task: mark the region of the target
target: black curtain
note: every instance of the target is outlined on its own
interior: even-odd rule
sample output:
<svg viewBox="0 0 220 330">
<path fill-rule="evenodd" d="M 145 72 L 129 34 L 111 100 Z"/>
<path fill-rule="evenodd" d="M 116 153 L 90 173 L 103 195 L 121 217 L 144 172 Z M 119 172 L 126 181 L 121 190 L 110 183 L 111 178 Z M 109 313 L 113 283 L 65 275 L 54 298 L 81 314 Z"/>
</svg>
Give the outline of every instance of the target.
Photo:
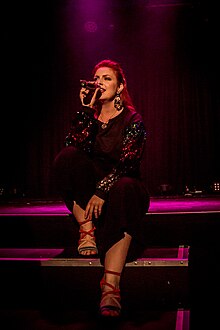
<svg viewBox="0 0 220 330">
<path fill-rule="evenodd" d="M 3 61 L 3 96 L 1 116 L 1 159 L 0 188 L 11 194 L 44 198 L 56 195 L 50 181 L 51 164 L 57 152 L 61 149 L 73 115 L 79 108 L 79 80 L 91 78 L 91 70 L 96 63 L 106 57 L 121 62 L 127 77 L 128 87 L 137 110 L 142 114 L 148 134 L 147 146 L 142 163 L 143 176 L 151 195 L 161 194 L 163 185 L 167 186 L 170 194 L 182 194 L 186 186 L 209 193 L 213 182 L 220 182 L 219 145 L 219 76 L 220 72 L 218 38 L 219 23 L 215 1 L 124 1 L 54 0 L 12 2 L 4 3 Z"/>
</svg>

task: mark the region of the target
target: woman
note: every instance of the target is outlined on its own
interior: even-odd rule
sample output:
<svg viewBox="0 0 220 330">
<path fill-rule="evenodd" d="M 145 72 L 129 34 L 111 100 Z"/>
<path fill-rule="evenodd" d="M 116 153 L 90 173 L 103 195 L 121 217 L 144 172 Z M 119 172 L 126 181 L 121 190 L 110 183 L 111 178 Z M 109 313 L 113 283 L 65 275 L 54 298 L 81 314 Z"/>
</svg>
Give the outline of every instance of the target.
<svg viewBox="0 0 220 330">
<path fill-rule="evenodd" d="M 82 104 L 82 108 L 74 117 L 70 131 L 65 140 L 66 147 L 58 154 L 54 163 L 59 189 L 68 208 L 72 213 L 79 225 L 80 238 L 78 248 L 79 254 L 85 256 L 93 256 L 99 253 L 100 261 L 104 268 L 104 274 L 100 283 L 102 294 L 100 305 L 100 312 L 102 316 L 116 317 L 120 315 L 121 308 L 120 299 L 120 278 L 126 262 L 135 260 L 143 247 L 141 237 L 144 216 L 149 207 L 149 196 L 141 181 L 140 164 L 146 140 L 146 133 L 141 116 L 135 110 L 128 92 L 125 76 L 119 63 L 108 60 L 103 60 L 94 67 L 93 74 L 94 81 L 89 83 L 94 86 L 94 94 L 87 100 L 91 90 L 86 82 L 80 90 L 80 97 Z M 99 239 L 96 244 L 95 232 L 97 228 L 96 235 Z"/>
</svg>

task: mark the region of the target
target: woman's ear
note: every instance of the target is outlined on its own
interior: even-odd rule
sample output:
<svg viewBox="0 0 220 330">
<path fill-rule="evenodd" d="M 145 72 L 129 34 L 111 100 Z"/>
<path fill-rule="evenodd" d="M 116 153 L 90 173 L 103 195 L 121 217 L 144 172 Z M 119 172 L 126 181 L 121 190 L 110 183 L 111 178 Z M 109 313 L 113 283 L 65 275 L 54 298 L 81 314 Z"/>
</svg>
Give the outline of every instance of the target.
<svg viewBox="0 0 220 330">
<path fill-rule="evenodd" d="M 124 88 L 124 85 L 121 83 L 118 88 L 117 91 L 118 94 L 120 94 Z"/>
</svg>

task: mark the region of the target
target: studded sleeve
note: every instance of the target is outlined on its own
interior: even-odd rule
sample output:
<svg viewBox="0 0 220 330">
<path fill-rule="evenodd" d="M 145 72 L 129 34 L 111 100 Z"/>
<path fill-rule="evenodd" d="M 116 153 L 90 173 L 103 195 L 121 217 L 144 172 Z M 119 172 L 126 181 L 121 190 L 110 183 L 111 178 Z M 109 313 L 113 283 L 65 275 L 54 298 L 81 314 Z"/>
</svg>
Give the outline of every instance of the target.
<svg viewBox="0 0 220 330">
<path fill-rule="evenodd" d="M 104 199 L 104 197 L 109 191 L 114 184 L 120 177 L 125 176 L 135 176 L 139 171 L 141 158 L 143 153 L 146 140 L 146 131 L 144 125 L 142 121 L 138 121 L 130 124 L 125 130 L 123 141 L 123 146 L 119 162 L 108 175 L 97 184 L 96 189 L 96 195 Z"/>
<path fill-rule="evenodd" d="M 66 146 L 70 146 L 72 145 L 90 154 L 92 152 L 96 134 L 97 128 L 97 122 L 94 118 L 94 113 L 93 109 L 90 108 L 85 106 L 86 107 L 83 107 L 82 111 L 77 112 L 73 119 L 72 118 L 72 123 L 69 131 L 65 139 L 65 144 Z"/>
</svg>

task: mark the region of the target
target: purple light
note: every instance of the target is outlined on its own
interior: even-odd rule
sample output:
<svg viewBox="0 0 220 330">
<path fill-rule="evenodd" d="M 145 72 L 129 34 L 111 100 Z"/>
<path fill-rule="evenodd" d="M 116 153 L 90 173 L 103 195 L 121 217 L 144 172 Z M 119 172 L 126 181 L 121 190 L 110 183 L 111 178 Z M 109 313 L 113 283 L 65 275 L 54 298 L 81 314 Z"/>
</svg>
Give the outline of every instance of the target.
<svg viewBox="0 0 220 330">
<path fill-rule="evenodd" d="M 57 257 L 60 254 L 65 250 L 63 248 L 55 249 L 48 249 L 50 248 L 44 249 L 38 248 L 34 249 L 30 248 L 17 248 L 13 249 L 9 248 L 4 248 L 0 249 L 0 260 L 3 261 L 47 261 Z"/>
<path fill-rule="evenodd" d="M 87 21 L 84 25 L 85 30 L 90 33 L 93 33 L 97 31 L 98 27 L 96 22 L 94 21 Z"/>
</svg>

